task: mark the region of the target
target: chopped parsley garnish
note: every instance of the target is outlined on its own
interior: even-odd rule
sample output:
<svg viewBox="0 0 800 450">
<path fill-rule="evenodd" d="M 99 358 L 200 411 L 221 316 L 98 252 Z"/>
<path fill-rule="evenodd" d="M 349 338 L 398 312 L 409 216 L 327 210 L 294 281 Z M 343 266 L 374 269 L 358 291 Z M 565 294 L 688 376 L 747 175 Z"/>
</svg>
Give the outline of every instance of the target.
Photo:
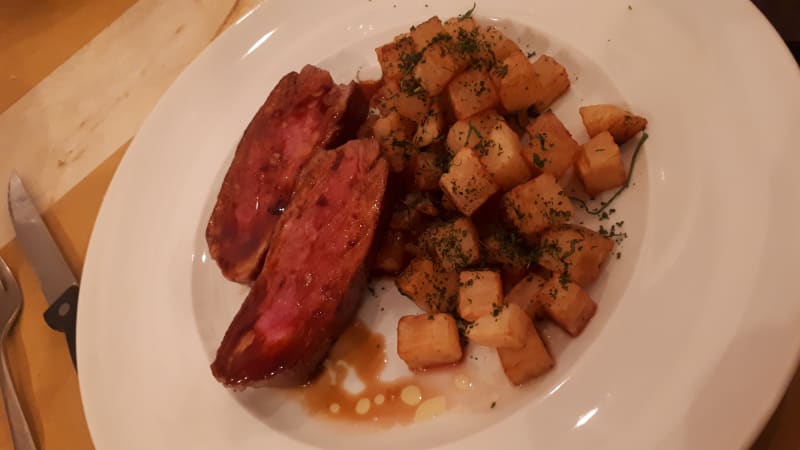
<svg viewBox="0 0 800 450">
<path fill-rule="evenodd" d="M 538 156 L 538 154 L 534 153 L 533 153 L 533 163 L 537 168 L 542 169 L 543 169 L 547 159 L 543 159 Z"/>
<path fill-rule="evenodd" d="M 471 18 L 476 7 L 476 3 L 473 3 L 473 6 L 469 10 L 462 14 L 458 16 L 458 19 L 461 20 Z"/>
</svg>

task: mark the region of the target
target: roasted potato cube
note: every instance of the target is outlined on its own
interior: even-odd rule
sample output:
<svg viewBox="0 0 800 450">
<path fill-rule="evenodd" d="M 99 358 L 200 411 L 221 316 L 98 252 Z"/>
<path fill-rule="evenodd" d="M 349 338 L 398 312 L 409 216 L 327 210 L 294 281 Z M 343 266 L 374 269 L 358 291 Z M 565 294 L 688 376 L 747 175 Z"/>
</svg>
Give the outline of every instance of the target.
<svg viewBox="0 0 800 450">
<path fill-rule="evenodd" d="M 480 27 L 473 18 L 462 18 L 455 17 L 448 20 L 444 23 L 444 27 L 451 36 L 450 47 L 453 55 L 463 68 L 467 66 L 471 61 L 481 58 L 486 59 L 490 56 L 486 49 L 480 48 L 477 44 L 480 40 L 481 32 Z"/>
<path fill-rule="evenodd" d="M 532 177 L 529 167 L 521 153 L 521 146 L 517 134 L 503 121 L 499 121 L 488 135 L 488 139 L 477 148 L 482 162 L 495 183 L 499 186 L 501 190 L 506 191 L 526 181 Z"/>
<path fill-rule="evenodd" d="M 484 44 L 488 47 L 489 52 L 492 52 L 497 61 L 502 61 L 511 56 L 519 54 L 524 56 L 523 52 L 515 42 L 507 37 L 495 27 L 489 26 L 481 30 L 481 34 L 483 39 Z"/>
<path fill-rule="evenodd" d="M 422 87 L 427 91 L 429 95 L 434 96 L 442 92 L 448 85 L 456 74 L 463 68 L 463 64 L 452 55 L 445 42 L 436 42 L 427 47 L 423 54 L 421 59 L 416 65 L 413 72 L 414 77 L 418 79 Z"/>
<path fill-rule="evenodd" d="M 448 312 L 455 310 L 459 289 L 459 274 L 454 272 L 445 272 L 438 267 L 428 258 L 418 256 L 412 260 L 403 272 L 396 277 L 395 282 L 400 292 L 414 301 L 417 306 L 429 313 Z"/>
<path fill-rule="evenodd" d="M 531 273 L 524 278 L 513 287 L 505 296 L 505 303 L 510 305 L 515 304 L 519 306 L 533 319 L 542 314 L 542 304 L 537 300 L 537 296 L 547 280 L 539 275 Z"/>
<path fill-rule="evenodd" d="M 498 122 L 505 121 L 495 110 L 489 110 L 473 116 L 466 120 L 461 120 L 454 123 L 449 130 L 447 137 L 447 146 L 450 153 L 454 154 L 466 147 L 473 149 L 480 143 L 485 140 Z"/>
<path fill-rule="evenodd" d="M 457 40 L 459 36 L 459 33 L 466 32 L 467 33 L 480 28 L 479 24 L 471 17 L 462 18 L 458 17 L 453 17 L 445 21 L 443 25 L 445 29 L 451 36 L 453 40 Z"/>
<path fill-rule="evenodd" d="M 580 114 L 584 125 L 590 137 L 594 137 L 604 131 L 610 132 L 616 143 L 621 144 L 628 140 L 646 127 L 647 121 L 645 118 L 635 115 L 614 105 L 606 104 L 579 107 Z"/>
<path fill-rule="evenodd" d="M 554 113 L 548 111 L 543 113 L 528 125 L 527 129 L 531 141 L 522 150 L 525 159 L 535 173 L 549 173 L 558 178 L 562 176 L 574 163 L 581 149 L 579 145 L 572 137 L 570 133 Z"/>
<path fill-rule="evenodd" d="M 579 335 L 594 315 L 597 308 L 596 304 L 578 284 L 568 281 L 564 274 L 554 274 L 539 291 L 537 298 L 545 313 L 549 317 L 573 337 Z"/>
<path fill-rule="evenodd" d="M 407 260 L 405 248 L 406 240 L 403 233 L 393 230 L 389 230 L 384 236 L 376 252 L 375 261 L 375 268 L 386 273 L 397 273 L 404 269 Z"/>
<path fill-rule="evenodd" d="M 530 242 L 535 242 L 537 233 L 551 226 L 567 222 L 571 218 L 574 208 L 563 189 L 552 175 L 545 173 L 515 188 L 503 195 L 503 211 L 506 221 L 510 224 L 524 237 Z"/>
<path fill-rule="evenodd" d="M 470 216 L 490 197 L 500 189 L 493 181 L 474 151 L 465 147 L 454 156 L 447 173 L 443 174 L 439 181 L 441 189 L 463 215 Z"/>
<path fill-rule="evenodd" d="M 398 87 L 398 93 L 393 99 L 395 109 L 400 115 L 417 123 L 421 123 L 425 118 L 430 110 L 432 101 L 429 95 L 415 78 L 402 79 Z"/>
<path fill-rule="evenodd" d="M 542 98 L 542 85 L 535 69 L 526 56 L 521 53 L 514 53 L 503 61 L 502 67 L 504 73 L 499 80 L 499 94 L 500 100 L 504 108 L 509 112 L 513 112 L 526 109 Z"/>
<path fill-rule="evenodd" d="M 517 273 L 527 273 L 534 260 L 534 254 L 523 239 L 513 232 L 500 227 L 495 227 L 490 234 L 486 235 L 482 240 L 485 251 L 485 259 L 488 264 L 497 264 L 503 267 L 503 269 Z"/>
<path fill-rule="evenodd" d="M 397 330 L 397 351 L 399 356 L 411 370 L 418 370 L 440 365 L 454 363 L 460 360 L 462 356 L 462 351 L 457 327 L 454 319 L 451 315 L 444 313 L 424 314 L 414 316 L 404 316 L 399 320 Z"/>
<path fill-rule="evenodd" d="M 418 126 L 414 135 L 413 144 L 418 147 L 424 147 L 429 145 L 443 133 L 445 125 L 444 115 L 440 103 L 436 101 L 431 104 L 431 108 L 423 120 Z"/>
<path fill-rule="evenodd" d="M 483 316 L 490 315 L 504 305 L 503 300 L 503 291 L 501 278 L 499 273 L 492 271 L 483 270 L 479 271 L 462 271 L 459 275 L 458 308 L 459 315 L 464 319 L 468 321 L 474 321 Z"/>
<path fill-rule="evenodd" d="M 467 118 L 475 114 L 494 108 L 498 105 L 499 101 L 498 95 L 494 85 L 488 75 L 484 72 L 475 69 L 471 69 L 463 72 L 454 78 L 447 87 L 448 94 L 452 107 L 452 109 L 457 119 L 462 120 Z"/>
<path fill-rule="evenodd" d="M 449 34 L 438 17 L 439 16 L 434 16 L 414 27 L 410 32 L 410 36 L 413 41 L 417 51 L 423 51 L 439 34 Z"/>
<path fill-rule="evenodd" d="M 439 180 L 443 172 L 443 155 L 434 152 L 426 151 L 418 151 L 412 156 L 411 165 L 414 177 L 414 183 L 417 188 L 424 191 L 439 190 Z"/>
<path fill-rule="evenodd" d="M 373 125 L 373 132 L 375 137 L 379 144 L 381 152 L 386 158 L 394 172 L 401 172 L 405 167 L 408 153 L 411 149 L 410 134 L 409 132 L 411 128 L 401 117 L 398 113 L 392 111 L 388 115 L 378 118 Z"/>
<path fill-rule="evenodd" d="M 435 217 L 439 215 L 439 210 L 433 202 L 430 197 L 420 192 L 410 192 L 403 197 L 402 203 L 408 207 L 429 217 Z"/>
<path fill-rule="evenodd" d="M 450 222 L 442 223 L 431 226 L 419 239 L 431 253 L 442 268 L 447 271 L 456 271 L 477 263 L 480 258 L 479 236 L 472 222 L 467 218 L 460 218 Z"/>
<path fill-rule="evenodd" d="M 523 347 L 517 349 L 511 348 L 498 348 L 497 351 L 502 366 L 507 377 L 512 384 L 519 385 L 550 370 L 554 365 L 554 361 L 542 341 L 533 323 L 530 322 Z"/>
<path fill-rule="evenodd" d="M 396 106 L 399 95 L 399 86 L 397 82 L 393 80 L 387 80 L 377 91 L 370 100 L 370 109 L 377 110 L 380 116 L 386 116 L 390 113 L 397 110 Z"/>
<path fill-rule="evenodd" d="M 614 246 L 612 239 L 601 235 L 597 232 L 581 226 L 573 225 L 564 225 L 547 230 L 542 234 L 539 246 L 541 254 L 539 264 L 543 267 L 555 273 L 567 272 L 570 281 L 585 287 L 599 276 L 601 268 L 610 254 Z"/>
<path fill-rule="evenodd" d="M 532 65 L 538 80 L 538 87 L 536 99 L 533 105 L 537 112 L 541 113 L 547 110 L 552 104 L 557 99 L 566 92 L 570 85 L 569 78 L 565 68 L 554 59 L 547 55 L 541 55 Z"/>
<path fill-rule="evenodd" d="M 392 42 L 384 45 L 375 49 L 384 79 L 399 80 L 402 74 L 401 63 L 401 56 L 414 53 L 414 41 L 407 35 L 401 35 Z"/>
<path fill-rule="evenodd" d="M 480 317 L 467 328 L 466 335 L 471 342 L 481 345 L 498 348 L 520 348 L 525 344 L 531 319 L 519 305 L 512 304 L 495 309 L 492 313 Z"/>
<path fill-rule="evenodd" d="M 620 150 L 609 131 L 604 131 L 594 137 L 583 145 L 575 164 L 576 174 L 583 184 L 587 194 L 592 197 L 607 190 L 619 187 L 625 183 L 627 176 L 621 158 Z"/>
<path fill-rule="evenodd" d="M 421 231 L 427 223 L 427 217 L 420 211 L 414 208 L 403 206 L 399 206 L 392 214 L 390 219 L 389 228 L 393 230 L 402 231 L 407 231 L 413 233 Z"/>
</svg>

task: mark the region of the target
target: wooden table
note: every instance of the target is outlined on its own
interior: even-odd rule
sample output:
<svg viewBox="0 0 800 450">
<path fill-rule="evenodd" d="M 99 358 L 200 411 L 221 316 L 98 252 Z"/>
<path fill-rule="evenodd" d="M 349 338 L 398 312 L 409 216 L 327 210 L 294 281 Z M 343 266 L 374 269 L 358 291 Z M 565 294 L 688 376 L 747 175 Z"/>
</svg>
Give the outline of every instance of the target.
<svg viewBox="0 0 800 450">
<path fill-rule="evenodd" d="M 258 0 L 53 0 L 46 2 L 26 0 L 1 0 L 0 5 L 0 139 L 0 186 L 4 186 L 12 167 L 18 171 L 30 189 L 75 273 L 80 273 L 94 221 L 106 189 L 130 141 L 153 106 L 175 77 L 217 35 L 257 5 Z M 21 283 L 25 299 L 25 308 L 12 334 L 7 350 L 21 399 L 41 449 L 93 449 L 82 408 L 77 381 L 63 337 L 48 329 L 41 317 L 46 305 L 31 271 L 14 240 L 10 222 L 2 212 L 0 219 L 0 254 L 10 265 Z M 753 448 L 759 450 L 800 449 L 800 375 L 795 375 L 792 385 Z M 0 449 L 12 449 L 7 428 L 0 425 Z"/>
</svg>

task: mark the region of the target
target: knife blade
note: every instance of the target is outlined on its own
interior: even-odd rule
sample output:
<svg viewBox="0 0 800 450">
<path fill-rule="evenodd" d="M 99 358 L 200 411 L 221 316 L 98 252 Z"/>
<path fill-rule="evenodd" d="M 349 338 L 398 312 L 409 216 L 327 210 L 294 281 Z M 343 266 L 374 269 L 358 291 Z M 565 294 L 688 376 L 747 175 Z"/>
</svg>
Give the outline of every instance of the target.
<svg viewBox="0 0 800 450">
<path fill-rule="evenodd" d="M 45 298 L 49 306 L 43 315 L 49 327 L 65 334 L 73 364 L 75 364 L 75 329 L 79 284 L 42 219 L 35 205 L 16 172 L 12 172 L 8 185 L 8 200 L 9 210 L 19 245 L 33 269 Z"/>
</svg>

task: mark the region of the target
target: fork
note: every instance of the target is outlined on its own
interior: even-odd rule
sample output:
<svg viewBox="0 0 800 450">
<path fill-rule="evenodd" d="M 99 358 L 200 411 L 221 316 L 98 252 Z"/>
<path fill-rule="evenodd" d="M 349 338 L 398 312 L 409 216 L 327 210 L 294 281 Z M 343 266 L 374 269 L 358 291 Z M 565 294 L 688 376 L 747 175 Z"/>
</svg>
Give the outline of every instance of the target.
<svg viewBox="0 0 800 450">
<path fill-rule="evenodd" d="M 0 368 L 0 388 L 2 392 L 6 414 L 8 419 L 13 443 L 15 450 L 36 450 L 37 448 L 17 395 L 8 367 L 5 349 L 5 343 L 9 332 L 14 325 L 22 306 L 22 296 L 17 282 L 5 261 L 0 257 L 0 328 Z"/>
</svg>

